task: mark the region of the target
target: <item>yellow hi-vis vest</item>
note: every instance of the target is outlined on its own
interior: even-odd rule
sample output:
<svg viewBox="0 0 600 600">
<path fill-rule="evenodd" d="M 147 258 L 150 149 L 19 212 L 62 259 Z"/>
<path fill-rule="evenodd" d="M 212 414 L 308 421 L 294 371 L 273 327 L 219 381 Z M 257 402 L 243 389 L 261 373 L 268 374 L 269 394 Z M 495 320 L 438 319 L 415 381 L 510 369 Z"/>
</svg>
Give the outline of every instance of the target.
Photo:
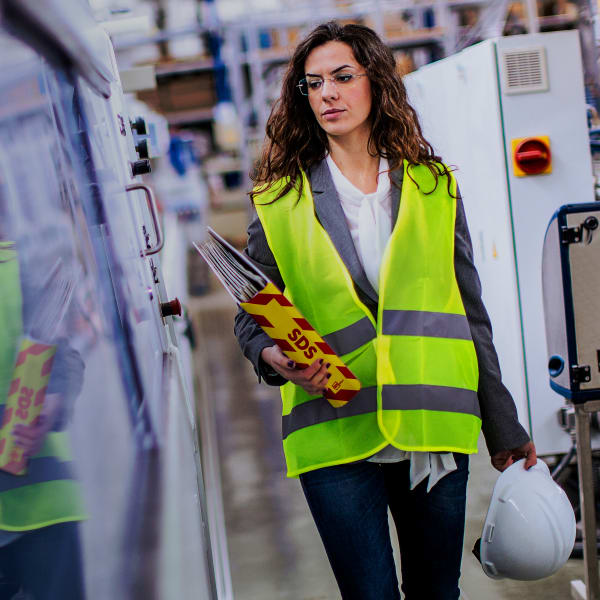
<svg viewBox="0 0 600 600">
<path fill-rule="evenodd" d="M 342 408 L 333 408 L 324 398 L 307 394 L 302 388 L 289 382 L 281 388 L 283 407 L 283 442 L 289 478 L 319 468 L 360 460 L 370 456 L 389 444 L 402 450 L 476 453 L 481 421 L 477 393 L 479 372 L 476 354 L 455 274 L 454 261 L 455 199 L 448 193 L 446 177 L 441 177 L 434 193 L 424 194 L 433 189 L 435 181 L 427 166 L 407 166 L 406 162 L 399 213 L 381 262 L 377 321 L 357 296 L 351 276 L 329 237 L 317 219 L 309 182 L 303 172 L 303 193 L 299 199 L 297 188 L 273 202 L 285 179 L 255 197 L 256 209 L 285 285 L 285 294 L 360 380 L 363 389 Z M 451 188 L 455 196 L 456 182 L 451 176 Z"/>
<path fill-rule="evenodd" d="M 0 530 L 17 531 L 26 531 L 62 522 L 85 519 L 78 483 L 73 479 L 67 434 L 63 432 L 49 432 L 40 451 L 28 460 L 27 474 L 19 476 L 0 471 Z M 0 242 L 0 328 L 0 420 L 3 413 L 17 353 L 19 339 L 22 333 L 22 299 L 17 255 L 10 242 Z"/>
</svg>

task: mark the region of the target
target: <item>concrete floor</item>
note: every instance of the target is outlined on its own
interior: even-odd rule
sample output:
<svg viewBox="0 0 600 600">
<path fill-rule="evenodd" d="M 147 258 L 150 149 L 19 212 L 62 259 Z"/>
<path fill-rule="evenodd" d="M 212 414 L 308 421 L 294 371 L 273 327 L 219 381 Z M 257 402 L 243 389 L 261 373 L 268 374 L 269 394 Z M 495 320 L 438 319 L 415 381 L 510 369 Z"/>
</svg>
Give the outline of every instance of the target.
<svg viewBox="0 0 600 600">
<path fill-rule="evenodd" d="M 227 535 L 235 600 L 334 600 L 340 597 L 319 537 L 308 510 L 298 480 L 286 478 L 280 434 L 280 402 L 278 390 L 258 383 L 251 366 L 241 353 L 232 332 L 235 311 L 230 298 L 222 292 L 191 301 L 200 343 L 210 348 L 208 371 L 211 380 L 208 387 L 214 391 Z M 490 465 L 487 452 L 482 444 L 481 452 L 472 458 L 467 508 L 467 518 L 461 584 L 464 600 L 503 600 L 570 599 L 570 580 L 583 578 L 583 561 L 571 560 L 554 576 L 539 582 L 494 581 L 486 577 L 470 551 L 479 536 L 497 473 Z"/>
</svg>

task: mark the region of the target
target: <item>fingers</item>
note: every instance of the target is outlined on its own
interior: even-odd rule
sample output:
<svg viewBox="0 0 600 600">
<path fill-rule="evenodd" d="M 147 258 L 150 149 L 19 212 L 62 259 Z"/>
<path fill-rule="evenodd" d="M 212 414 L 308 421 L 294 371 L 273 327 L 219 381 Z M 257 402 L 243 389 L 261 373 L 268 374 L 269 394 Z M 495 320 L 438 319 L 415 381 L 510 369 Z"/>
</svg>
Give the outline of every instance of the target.
<svg viewBox="0 0 600 600">
<path fill-rule="evenodd" d="M 536 451 L 535 446 L 532 441 L 531 443 L 530 441 L 526 456 L 526 461 L 524 467 L 525 469 L 529 469 L 537 463 L 537 455 Z"/>
<path fill-rule="evenodd" d="M 13 436 L 15 440 L 32 441 L 36 440 L 40 434 L 40 429 L 34 426 L 16 425 L 13 430 Z"/>
<path fill-rule="evenodd" d="M 308 383 L 309 382 L 315 383 L 322 378 L 322 375 L 327 375 L 327 369 L 324 363 L 323 359 L 317 359 L 306 368 L 298 371 L 302 380 Z"/>
<path fill-rule="evenodd" d="M 262 359 L 273 367 L 277 372 L 290 381 L 300 386 L 308 393 L 312 395 L 319 394 L 323 392 L 331 375 L 328 370 L 331 365 L 322 359 L 316 360 L 307 367 L 303 369 L 299 369 L 293 361 L 287 357 L 277 345 L 262 349 L 261 355 Z"/>
<path fill-rule="evenodd" d="M 497 471 L 503 472 L 507 468 L 513 463 L 513 459 L 509 451 L 503 451 L 496 454 L 491 458 L 492 465 Z"/>
<path fill-rule="evenodd" d="M 331 363 L 326 363 L 321 359 L 314 362 L 307 368 L 298 372 L 299 378 L 298 382 L 309 394 L 319 394 L 323 392 L 331 375 L 328 371 Z"/>
<path fill-rule="evenodd" d="M 535 446 L 533 442 L 529 441 L 521 446 L 512 450 L 512 454 L 515 461 L 520 459 L 525 458 L 525 461 L 523 466 L 526 470 L 534 466 L 537 462 L 537 456 Z"/>
<path fill-rule="evenodd" d="M 305 369 L 297 369 L 291 374 L 290 379 L 292 382 L 300 386 L 308 393 L 312 395 L 321 394 L 325 388 L 330 375 L 327 370 L 331 363 L 326 363 L 321 359 L 315 361 Z"/>
<path fill-rule="evenodd" d="M 291 377 L 295 371 L 295 363 L 283 354 L 282 350 L 276 345 L 264 348 L 261 352 L 261 358 L 268 364 L 278 373 L 290 381 Z"/>
<path fill-rule="evenodd" d="M 47 430 L 42 426 L 32 426 L 16 425 L 13 430 L 13 437 L 15 445 L 22 449 L 23 449 L 25 457 L 29 457 L 37 453 L 41 447 Z"/>
<path fill-rule="evenodd" d="M 289 359 L 281 350 L 277 344 L 269 348 L 270 352 L 269 359 L 270 357 L 270 364 L 275 368 L 286 370 L 292 370 L 295 368 L 295 364 L 293 360 Z"/>
<path fill-rule="evenodd" d="M 491 460 L 493 467 L 501 472 L 518 460 L 525 458 L 524 468 L 529 469 L 537 463 L 537 455 L 534 443 L 530 441 L 525 444 L 517 448 L 512 449 L 499 452 L 492 456 Z"/>
</svg>

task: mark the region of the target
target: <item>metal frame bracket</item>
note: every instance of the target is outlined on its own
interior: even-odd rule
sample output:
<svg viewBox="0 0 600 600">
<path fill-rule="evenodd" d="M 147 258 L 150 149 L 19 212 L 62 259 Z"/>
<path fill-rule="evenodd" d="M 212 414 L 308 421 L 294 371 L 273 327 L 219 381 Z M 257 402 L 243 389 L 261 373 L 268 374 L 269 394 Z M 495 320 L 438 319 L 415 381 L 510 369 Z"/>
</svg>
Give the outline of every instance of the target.
<svg viewBox="0 0 600 600">
<path fill-rule="evenodd" d="M 566 245 L 574 243 L 580 243 L 582 239 L 582 226 L 572 227 L 562 226 L 560 229 L 560 239 L 561 243 Z"/>
<path fill-rule="evenodd" d="M 571 370 L 571 383 L 585 383 L 591 381 L 591 370 L 589 365 L 572 365 Z"/>
</svg>

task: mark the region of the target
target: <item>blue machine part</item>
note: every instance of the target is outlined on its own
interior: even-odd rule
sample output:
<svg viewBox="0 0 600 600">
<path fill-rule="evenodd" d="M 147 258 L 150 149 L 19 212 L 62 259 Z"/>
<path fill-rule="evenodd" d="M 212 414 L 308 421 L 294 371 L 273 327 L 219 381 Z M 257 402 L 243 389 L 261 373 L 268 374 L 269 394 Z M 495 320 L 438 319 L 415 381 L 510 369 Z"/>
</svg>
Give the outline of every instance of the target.
<svg viewBox="0 0 600 600">
<path fill-rule="evenodd" d="M 600 398 L 600 389 L 582 389 L 582 384 L 589 382 L 581 372 L 582 367 L 578 365 L 578 351 L 575 315 L 573 281 L 571 269 L 570 252 L 572 244 L 582 243 L 584 233 L 576 231 L 573 227 L 569 228 L 567 216 L 580 213 L 600 212 L 600 207 L 596 202 L 562 205 L 553 215 L 546 231 L 544 246 L 544 258 L 542 267 L 544 278 L 544 304 L 546 315 L 546 329 L 548 341 L 548 370 L 550 378 L 550 387 L 556 392 L 574 403 L 579 403 Z M 546 285 L 548 280 L 558 281 L 557 269 L 560 269 L 560 280 L 563 289 L 556 289 Z M 562 300 L 562 307 L 558 309 L 556 304 Z"/>
</svg>

